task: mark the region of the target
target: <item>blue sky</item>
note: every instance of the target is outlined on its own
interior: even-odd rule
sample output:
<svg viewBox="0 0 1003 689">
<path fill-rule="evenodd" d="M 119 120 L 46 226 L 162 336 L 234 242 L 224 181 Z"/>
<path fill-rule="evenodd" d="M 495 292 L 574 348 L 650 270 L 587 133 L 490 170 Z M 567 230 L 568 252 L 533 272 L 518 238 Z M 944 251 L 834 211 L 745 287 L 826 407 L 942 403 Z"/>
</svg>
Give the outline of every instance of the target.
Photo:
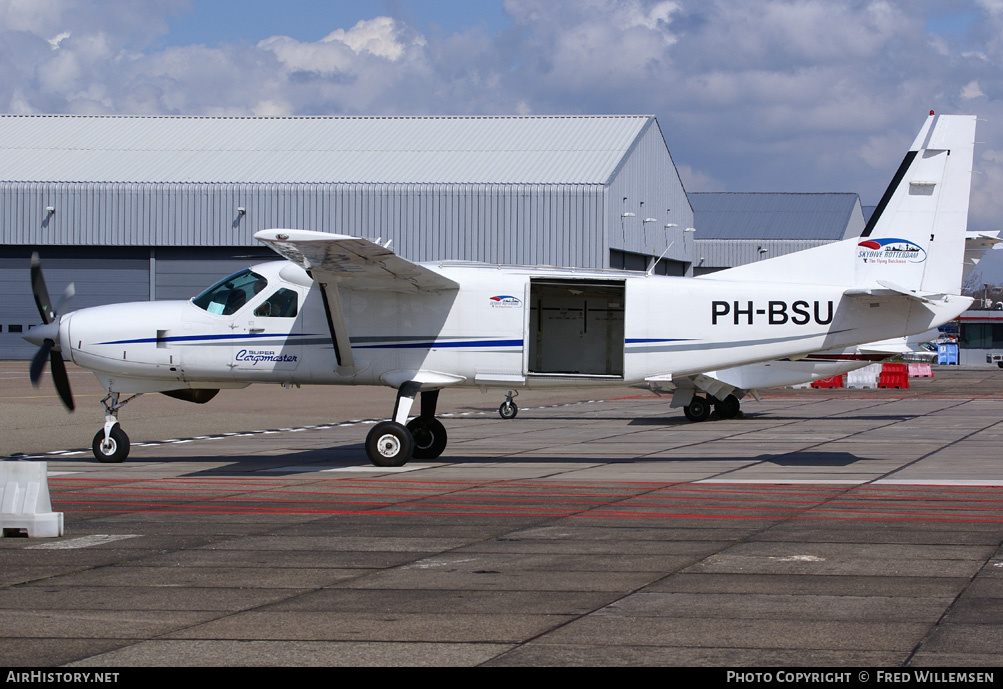
<svg viewBox="0 0 1003 689">
<path fill-rule="evenodd" d="M 0 0 L 0 110 L 7 112 L 248 115 L 601 114 L 655 114 L 686 187 L 694 191 L 850 191 L 859 193 L 865 205 L 876 203 L 928 110 L 980 115 L 970 229 L 1003 229 L 1003 101 L 1003 0 L 489 0 L 480 2 L 397 0 L 351 2 L 231 0 Z M 1003 283 L 1003 253 L 992 251 L 990 280 Z"/>
<path fill-rule="evenodd" d="M 361 21 L 384 15 L 405 21 L 422 31 L 456 33 L 473 26 L 484 26 L 492 35 L 513 25 L 500 0 L 398 0 L 345 2 L 317 0 L 292 0 L 284 3 L 238 0 L 196 0 L 190 3 L 191 10 L 180 12 L 169 20 L 169 32 L 164 38 L 164 44 L 176 46 L 227 41 L 249 41 L 253 43 L 277 34 L 287 35 L 301 41 L 318 41 L 334 28 L 348 28 Z"/>
</svg>

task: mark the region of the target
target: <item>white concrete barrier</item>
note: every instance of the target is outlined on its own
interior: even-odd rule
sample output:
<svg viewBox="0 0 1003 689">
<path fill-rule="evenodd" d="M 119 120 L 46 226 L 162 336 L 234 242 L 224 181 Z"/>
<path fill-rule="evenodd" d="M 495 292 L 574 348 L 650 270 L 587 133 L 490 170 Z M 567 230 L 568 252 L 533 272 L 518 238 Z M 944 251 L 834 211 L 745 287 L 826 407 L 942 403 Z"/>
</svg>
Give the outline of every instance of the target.
<svg viewBox="0 0 1003 689">
<path fill-rule="evenodd" d="M 880 377 L 881 369 L 881 364 L 873 364 L 847 373 L 846 388 L 876 388 Z"/>
<path fill-rule="evenodd" d="M 64 526 L 63 513 L 52 511 L 47 482 L 47 464 L 43 462 L 19 461 L 2 461 L 0 465 L 0 526 L 4 530 L 11 529 L 26 530 L 29 537 L 57 537 L 63 535 Z"/>
</svg>

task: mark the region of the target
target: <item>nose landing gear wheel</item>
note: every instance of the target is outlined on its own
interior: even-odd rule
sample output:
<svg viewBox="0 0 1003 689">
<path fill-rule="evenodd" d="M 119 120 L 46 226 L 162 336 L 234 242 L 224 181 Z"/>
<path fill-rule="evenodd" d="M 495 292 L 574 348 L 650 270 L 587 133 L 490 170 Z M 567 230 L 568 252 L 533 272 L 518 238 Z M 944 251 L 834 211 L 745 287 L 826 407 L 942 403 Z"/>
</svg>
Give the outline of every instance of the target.
<svg viewBox="0 0 1003 689">
<path fill-rule="evenodd" d="M 104 429 L 100 430 L 95 436 L 92 443 L 92 450 L 95 457 L 101 463 L 121 463 L 127 458 L 130 448 L 130 441 L 127 435 L 117 424 L 112 429 L 106 441 Z"/>
<path fill-rule="evenodd" d="M 501 418 L 508 420 L 514 419 L 518 412 L 518 408 L 515 402 L 507 401 L 501 404 L 498 410 Z"/>
<path fill-rule="evenodd" d="M 412 434 L 414 443 L 413 456 L 417 459 L 434 459 L 440 456 L 447 446 L 447 437 L 446 430 L 443 425 L 438 419 L 419 416 L 411 420 L 406 427 Z"/>
<path fill-rule="evenodd" d="M 372 464 L 382 467 L 399 467 L 404 465 L 411 457 L 414 450 L 414 440 L 412 434 L 404 425 L 391 421 L 377 423 L 368 434 L 366 442 L 366 453 Z"/>
</svg>

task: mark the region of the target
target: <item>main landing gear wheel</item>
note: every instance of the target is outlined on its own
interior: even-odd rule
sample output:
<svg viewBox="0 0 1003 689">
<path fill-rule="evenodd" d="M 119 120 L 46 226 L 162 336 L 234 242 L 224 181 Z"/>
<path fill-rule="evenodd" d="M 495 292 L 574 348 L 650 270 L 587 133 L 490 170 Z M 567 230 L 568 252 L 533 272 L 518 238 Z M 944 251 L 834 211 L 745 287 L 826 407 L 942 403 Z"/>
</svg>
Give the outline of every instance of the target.
<svg viewBox="0 0 1003 689">
<path fill-rule="evenodd" d="M 106 441 L 104 428 L 95 435 L 92 444 L 92 450 L 95 457 L 99 462 L 108 463 L 121 463 L 127 458 L 130 448 L 130 441 L 127 435 L 117 424 L 112 429 Z"/>
<path fill-rule="evenodd" d="M 411 457 L 414 450 L 414 439 L 409 429 L 399 423 L 392 421 L 377 423 L 368 434 L 365 446 L 368 457 L 373 465 L 384 467 L 399 467 L 404 465 Z"/>
<path fill-rule="evenodd" d="M 417 459 L 434 459 L 440 456 L 447 446 L 447 436 L 445 427 L 438 419 L 419 416 L 413 419 L 406 425 L 406 429 L 411 432 L 414 445 L 413 456 Z"/>
<path fill-rule="evenodd" d="M 694 396 L 689 405 L 684 406 L 683 410 L 686 418 L 692 422 L 701 422 L 706 420 L 709 416 L 711 412 L 711 405 L 707 398 L 698 396 Z"/>
<path fill-rule="evenodd" d="M 740 412 L 740 401 L 733 395 L 728 395 L 725 399 L 716 401 L 714 405 L 714 409 L 718 417 L 722 419 L 733 419 L 737 417 Z"/>
<path fill-rule="evenodd" d="M 511 401 L 506 401 L 501 404 L 498 410 L 501 418 L 508 420 L 516 418 L 518 412 L 518 408 L 515 402 Z"/>
</svg>

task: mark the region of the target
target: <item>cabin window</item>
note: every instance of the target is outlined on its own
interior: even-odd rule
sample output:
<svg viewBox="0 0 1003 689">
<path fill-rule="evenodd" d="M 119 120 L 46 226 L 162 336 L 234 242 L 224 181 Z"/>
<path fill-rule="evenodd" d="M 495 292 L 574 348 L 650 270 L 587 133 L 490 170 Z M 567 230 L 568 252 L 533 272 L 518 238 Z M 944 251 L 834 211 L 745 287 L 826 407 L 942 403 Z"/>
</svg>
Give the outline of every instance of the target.
<svg viewBox="0 0 1003 689">
<path fill-rule="evenodd" d="M 231 315 L 237 311 L 267 286 L 267 280 L 250 269 L 246 269 L 227 277 L 209 288 L 196 297 L 191 301 L 198 307 L 210 313 L 222 315 Z"/>
<path fill-rule="evenodd" d="M 298 311 L 298 295 L 296 291 L 285 288 L 281 288 L 272 295 L 254 310 L 254 316 L 259 317 L 270 317 L 291 318 L 296 316 Z"/>
</svg>

